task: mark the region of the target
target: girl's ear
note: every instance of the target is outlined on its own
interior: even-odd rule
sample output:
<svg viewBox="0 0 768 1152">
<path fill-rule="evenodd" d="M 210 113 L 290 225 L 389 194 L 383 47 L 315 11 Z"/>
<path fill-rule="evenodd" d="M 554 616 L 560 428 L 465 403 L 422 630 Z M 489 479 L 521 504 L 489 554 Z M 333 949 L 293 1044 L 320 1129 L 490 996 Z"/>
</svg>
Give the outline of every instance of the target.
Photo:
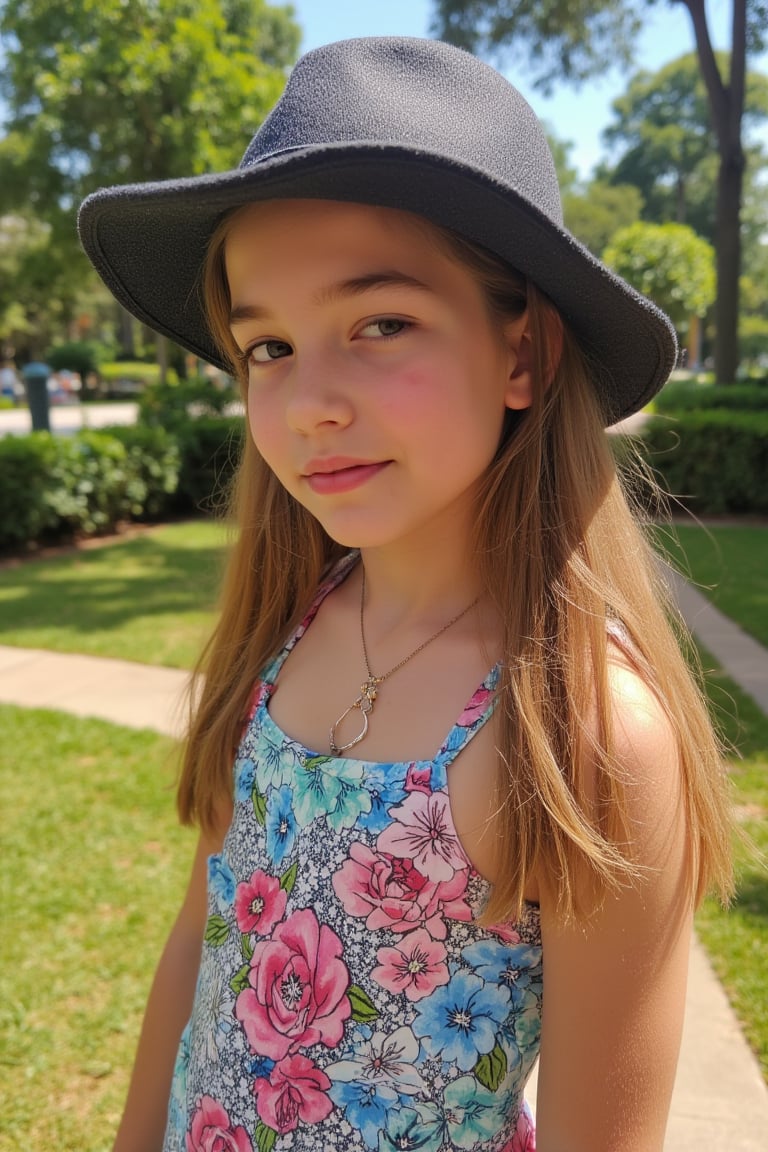
<svg viewBox="0 0 768 1152">
<path fill-rule="evenodd" d="M 529 332 L 529 316 L 527 308 L 520 316 L 504 324 L 504 337 L 508 352 L 508 372 L 505 399 L 506 407 L 511 410 L 525 410 L 532 404 L 532 344 Z"/>
<path fill-rule="evenodd" d="M 522 410 L 531 406 L 533 393 L 533 342 L 530 331 L 528 309 L 523 314 L 505 325 L 504 333 L 509 353 L 510 366 L 505 397 L 506 407 L 512 410 Z M 562 320 L 554 310 L 546 310 L 540 317 L 545 330 L 542 342 L 543 363 L 540 367 L 544 388 L 549 389 L 562 356 L 563 334 Z"/>
</svg>

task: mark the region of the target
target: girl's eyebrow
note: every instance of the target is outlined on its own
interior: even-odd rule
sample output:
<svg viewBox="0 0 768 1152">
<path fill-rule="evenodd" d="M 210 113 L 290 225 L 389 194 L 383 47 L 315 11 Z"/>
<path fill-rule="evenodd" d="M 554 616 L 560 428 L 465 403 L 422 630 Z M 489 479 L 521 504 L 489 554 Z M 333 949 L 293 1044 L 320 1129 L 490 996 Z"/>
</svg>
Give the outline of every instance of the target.
<svg viewBox="0 0 768 1152">
<path fill-rule="evenodd" d="M 313 301 L 317 304 L 327 304 L 342 298 L 355 296 L 380 287 L 405 287 L 427 292 L 433 291 L 426 283 L 408 274 L 395 270 L 372 271 L 359 277 L 348 278 L 330 285 L 320 290 Z M 256 304 L 240 304 L 232 307 L 229 318 L 230 327 L 248 320 L 262 320 L 269 316 L 269 308 Z"/>
</svg>

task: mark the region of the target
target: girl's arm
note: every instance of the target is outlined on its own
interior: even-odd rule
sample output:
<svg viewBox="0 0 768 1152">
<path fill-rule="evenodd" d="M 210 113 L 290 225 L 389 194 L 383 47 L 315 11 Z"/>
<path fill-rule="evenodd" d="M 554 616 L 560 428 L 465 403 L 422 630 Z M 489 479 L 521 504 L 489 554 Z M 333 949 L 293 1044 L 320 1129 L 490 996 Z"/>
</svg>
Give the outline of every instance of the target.
<svg viewBox="0 0 768 1152">
<path fill-rule="evenodd" d="M 624 665 L 611 669 L 616 744 L 619 760 L 626 772 L 628 799 L 638 862 L 651 871 L 647 878 L 607 899 L 589 923 L 560 924 L 556 917 L 553 896 L 544 883 L 541 893 L 544 970 L 544 1000 L 537 1105 L 537 1149 L 541 1152 L 661 1152 L 675 1074 L 683 1021 L 692 912 L 686 876 L 686 832 L 676 747 L 671 727 L 657 699 L 637 675 Z"/>
<path fill-rule="evenodd" d="M 160 1152 L 165 1132 L 170 1089 L 176 1054 L 181 1033 L 190 1015 L 199 966 L 207 912 L 207 858 L 221 849 L 223 835 L 200 836 L 185 899 L 169 936 L 157 968 L 147 1004 L 125 1108 L 112 1152 Z"/>
</svg>

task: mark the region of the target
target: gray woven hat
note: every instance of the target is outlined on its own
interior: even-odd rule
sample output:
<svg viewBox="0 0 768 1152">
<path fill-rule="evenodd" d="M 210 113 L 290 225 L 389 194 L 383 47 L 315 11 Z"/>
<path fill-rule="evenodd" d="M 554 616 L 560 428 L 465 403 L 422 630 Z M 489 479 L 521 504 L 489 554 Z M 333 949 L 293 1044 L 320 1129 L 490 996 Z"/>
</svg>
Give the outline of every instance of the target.
<svg viewBox="0 0 768 1152">
<path fill-rule="evenodd" d="M 563 226 L 559 189 L 553 162 L 543 129 L 521 94 L 496 71 L 468 53 L 438 41 L 412 38 L 363 38 L 333 43 L 307 53 L 296 65 L 280 100 L 252 139 L 238 169 L 223 173 L 103 189 L 89 196 L 80 208 L 79 227 L 84 250 L 115 297 L 143 322 L 214 365 L 226 366 L 208 331 L 200 294 L 200 275 L 210 237 L 224 213 L 246 203 L 281 198 L 312 198 L 380 205 L 417 213 L 490 249 L 534 281 L 552 299 L 601 370 L 596 375 L 607 424 L 637 411 L 662 387 L 675 363 L 677 351 L 674 329 L 665 315 L 597 260 Z"/>
</svg>

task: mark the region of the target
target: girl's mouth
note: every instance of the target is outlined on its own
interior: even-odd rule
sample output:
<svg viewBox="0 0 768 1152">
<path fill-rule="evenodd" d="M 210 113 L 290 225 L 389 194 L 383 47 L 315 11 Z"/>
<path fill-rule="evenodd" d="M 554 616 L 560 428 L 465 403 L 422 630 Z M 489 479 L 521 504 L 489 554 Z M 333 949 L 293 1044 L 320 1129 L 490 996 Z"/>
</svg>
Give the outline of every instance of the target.
<svg viewBox="0 0 768 1152">
<path fill-rule="evenodd" d="M 346 492 L 361 486 L 388 466 L 389 461 L 369 462 L 347 462 L 328 460 L 310 465 L 305 475 L 309 487 L 317 494 L 333 494 Z"/>
</svg>

